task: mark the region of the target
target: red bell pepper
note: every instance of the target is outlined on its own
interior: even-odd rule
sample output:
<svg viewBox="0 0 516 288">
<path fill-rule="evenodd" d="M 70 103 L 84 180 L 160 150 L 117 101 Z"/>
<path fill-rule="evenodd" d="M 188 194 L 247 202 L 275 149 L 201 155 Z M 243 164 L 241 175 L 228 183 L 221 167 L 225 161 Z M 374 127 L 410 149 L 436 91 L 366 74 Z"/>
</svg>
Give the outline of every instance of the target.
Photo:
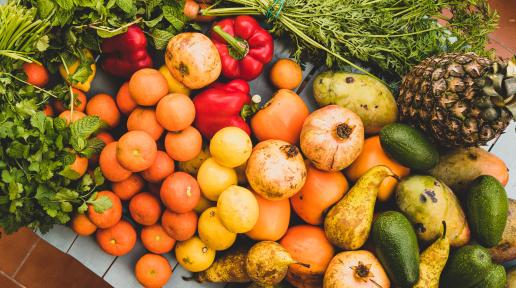
<svg viewBox="0 0 516 288">
<path fill-rule="evenodd" d="M 136 71 L 143 68 L 152 67 L 152 60 L 147 51 L 147 40 L 143 31 L 137 25 L 128 26 L 127 32 L 113 37 L 104 39 L 101 45 L 102 52 L 105 57 L 102 63 L 103 69 L 110 74 L 118 77 L 122 77 L 126 78 L 131 76 Z"/>
<path fill-rule="evenodd" d="M 265 64 L 269 63 L 273 59 L 274 43 L 272 36 L 263 28 L 259 24 L 253 17 L 243 15 L 232 18 L 225 18 L 214 25 L 211 31 L 211 38 L 218 50 L 221 58 L 222 66 L 222 74 L 229 79 L 242 79 L 249 81 L 258 77 L 261 73 Z"/>
<path fill-rule="evenodd" d="M 231 126 L 240 128 L 250 135 L 251 131 L 246 119 L 252 114 L 254 106 L 251 101 L 249 84 L 243 80 L 237 79 L 226 83 L 217 82 L 212 84 L 193 99 L 196 111 L 196 116 L 194 124 L 205 138 L 211 139 L 216 132 L 223 128 Z"/>
</svg>

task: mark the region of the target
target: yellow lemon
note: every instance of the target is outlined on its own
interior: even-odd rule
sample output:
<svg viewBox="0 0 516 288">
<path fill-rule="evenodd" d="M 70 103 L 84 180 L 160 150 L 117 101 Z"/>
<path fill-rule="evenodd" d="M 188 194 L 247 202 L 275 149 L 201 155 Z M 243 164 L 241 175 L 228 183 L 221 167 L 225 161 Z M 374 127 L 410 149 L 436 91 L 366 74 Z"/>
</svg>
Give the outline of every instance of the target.
<svg viewBox="0 0 516 288">
<path fill-rule="evenodd" d="M 252 143 L 248 134 L 240 128 L 234 127 L 225 127 L 217 132 L 212 138 L 210 144 L 210 152 L 213 158 L 220 164 L 227 167 L 234 168 L 244 164 L 250 156 L 252 151 Z"/>
<path fill-rule="evenodd" d="M 167 82 L 169 90 L 169 93 L 178 93 L 186 95 L 190 95 L 190 89 L 189 89 L 180 82 L 173 77 L 168 68 L 164 65 L 159 68 L 159 72 L 164 76 Z"/>
<path fill-rule="evenodd" d="M 216 201 L 221 193 L 227 188 L 232 185 L 236 185 L 238 181 L 237 175 L 234 169 L 223 166 L 217 163 L 214 158 L 209 158 L 203 162 L 197 174 L 197 180 L 204 196 L 208 199 L 212 201 Z"/>
<path fill-rule="evenodd" d="M 175 251 L 176 259 L 181 266 L 187 270 L 191 272 L 199 272 L 205 270 L 210 267 L 214 260 L 215 259 L 216 251 L 210 248 L 209 248 L 199 237 L 195 236 L 185 241 L 179 242 L 176 244 Z"/>
<path fill-rule="evenodd" d="M 217 202 L 217 209 L 218 215 L 221 221 L 228 230 L 235 233 L 244 233 L 252 230 L 258 220 L 259 212 L 259 208 L 257 200 L 253 193 L 249 190 L 243 187 L 233 185 L 223 191 Z"/>
<path fill-rule="evenodd" d="M 236 239 L 237 234 L 230 231 L 223 225 L 220 219 L 217 214 L 217 207 L 211 207 L 203 212 L 199 219 L 198 224 L 198 231 L 200 239 L 209 247 L 215 250 L 223 250 L 227 249 L 232 246 Z"/>
</svg>

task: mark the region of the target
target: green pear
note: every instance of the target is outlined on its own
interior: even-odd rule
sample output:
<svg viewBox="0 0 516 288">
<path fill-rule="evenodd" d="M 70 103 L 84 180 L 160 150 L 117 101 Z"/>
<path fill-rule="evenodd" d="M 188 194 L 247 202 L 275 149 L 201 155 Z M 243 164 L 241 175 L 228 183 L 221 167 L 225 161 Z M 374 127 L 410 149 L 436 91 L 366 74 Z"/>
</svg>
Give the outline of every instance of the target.
<svg viewBox="0 0 516 288">
<path fill-rule="evenodd" d="M 215 260 L 215 262 L 206 270 L 195 274 L 194 279 L 199 282 L 212 282 L 216 283 L 227 282 L 243 283 L 251 281 L 246 270 L 246 260 L 249 249 L 241 248 L 237 248 L 227 252 L 223 255 Z"/>
<path fill-rule="evenodd" d="M 418 282 L 412 288 L 438 288 L 439 286 L 440 276 L 445 266 L 449 256 L 450 246 L 450 242 L 446 235 L 446 222 L 443 221 L 443 235 L 432 244 L 424 251 L 420 254 L 419 278 Z"/>
<path fill-rule="evenodd" d="M 272 241 L 261 241 L 252 246 L 247 256 L 246 265 L 247 272 L 250 278 L 259 286 L 271 286 L 280 283 L 285 278 L 290 264 L 299 263 L 293 259 L 289 252 L 284 247 L 277 243 Z"/>
<path fill-rule="evenodd" d="M 397 177 L 388 167 L 380 165 L 371 168 L 362 176 L 358 180 L 352 188 L 337 204 L 333 206 L 325 217 L 324 228 L 327 237 L 332 244 L 346 250 L 356 250 L 363 246 L 367 239 L 371 229 L 375 204 L 380 184 L 387 177 Z"/>
</svg>

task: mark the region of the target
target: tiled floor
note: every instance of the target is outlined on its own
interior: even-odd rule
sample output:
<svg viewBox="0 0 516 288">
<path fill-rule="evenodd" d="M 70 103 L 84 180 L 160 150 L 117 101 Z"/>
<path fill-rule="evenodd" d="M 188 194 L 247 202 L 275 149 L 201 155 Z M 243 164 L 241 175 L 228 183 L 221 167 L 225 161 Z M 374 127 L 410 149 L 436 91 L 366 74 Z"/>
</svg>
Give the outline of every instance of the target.
<svg viewBox="0 0 516 288">
<path fill-rule="evenodd" d="M 70 288 L 88 288 L 93 287 L 97 288 L 110 287 L 109 285 L 74 259 L 48 244 L 26 228 L 12 235 L 3 235 L 0 239 L 0 288 L 18 288 L 22 287 L 33 288 L 59 288 L 63 287 Z M 491 35 L 490 47 L 496 49 L 498 55 L 502 57 L 509 57 L 516 53 L 516 0 L 492 0 L 492 7 L 498 11 L 501 17 L 499 29 Z"/>
</svg>

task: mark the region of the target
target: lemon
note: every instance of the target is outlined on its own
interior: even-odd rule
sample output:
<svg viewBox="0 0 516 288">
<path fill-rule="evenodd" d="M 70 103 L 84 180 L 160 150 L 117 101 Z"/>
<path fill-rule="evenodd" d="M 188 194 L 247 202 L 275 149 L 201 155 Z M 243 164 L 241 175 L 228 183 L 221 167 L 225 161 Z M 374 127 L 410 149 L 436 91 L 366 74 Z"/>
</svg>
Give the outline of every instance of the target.
<svg viewBox="0 0 516 288">
<path fill-rule="evenodd" d="M 209 247 L 215 250 L 223 250 L 227 249 L 232 246 L 236 239 L 237 234 L 230 231 L 223 225 L 217 214 L 217 207 L 211 207 L 203 212 L 199 219 L 198 226 L 198 231 L 200 239 Z"/>
<path fill-rule="evenodd" d="M 208 199 L 212 201 L 216 201 L 221 193 L 227 188 L 232 185 L 236 185 L 238 181 L 237 175 L 234 169 L 223 166 L 217 163 L 214 158 L 209 158 L 205 160 L 199 169 L 197 175 L 197 180 L 204 196 Z"/>
<path fill-rule="evenodd" d="M 181 266 L 187 270 L 191 272 L 199 272 L 205 270 L 210 267 L 214 260 L 215 259 L 216 251 L 210 248 L 209 248 L 199 237 L 195 236 L 185 241 L 179 242 L 176 245 L 175 251 L 176 259 Z"/>
<path fill-rule="evenodd" d="M 210 144 L 210 153 L 215 160 L 220 164 L 226 167 L 235 168 L 245 163 L 250 156 L 252 151 L 252 143 L 248 134 L 240 128 L 234 127 L 225 127 L 217 132 L 212 138 Z"/>
<path fill-rule="evenodd" d="M 259 212 L 259 208 L 257 200 L 251 191 L 243 187 L 233 185 L 223 191 L 217 202 L 217 212 L 220 219 L 224 226 L 230 231 L 236 233 L 244 233 L 252 230 L 258 220 Z"/>
<path fill-rule="evenodd" d="M 167 82 L 169 90 L 169 93 L 178 93 L 186 95 L 190 95 L 190 89 L 189 89 L 180 82 L 173 77 L 166 65 L 164 65 L 159 68 L 159 72 L 164 76 Z"/>
<path fill-rule="evenodd" d="M 215 203 L 209 200 L 202 195 L 201 194 L 199 202 L 197 204 L 194 208 L 193 210 L 198 214 L 201 214 L 206 210 L 211 207 L 215 207 Z"/>
</svg>

